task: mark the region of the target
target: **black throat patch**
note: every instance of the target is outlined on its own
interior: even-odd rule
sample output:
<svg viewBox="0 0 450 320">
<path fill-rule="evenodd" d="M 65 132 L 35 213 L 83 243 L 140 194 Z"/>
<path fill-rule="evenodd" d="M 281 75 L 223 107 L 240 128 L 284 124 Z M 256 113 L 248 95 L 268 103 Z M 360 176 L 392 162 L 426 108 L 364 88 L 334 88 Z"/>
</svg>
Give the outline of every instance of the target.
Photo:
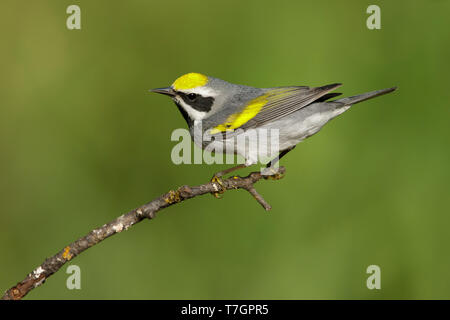
<svg viewBox="0 0 450 320">
<path fill-rule="evenodd" d="M 194 122 L 193 119 L 191 119 L 186 111 L 180 104 L 175 101 L 174 101 L 176 105 L 181 113 L 183 117 L 187 123 L 190 128 L 192 126 Z"/>
</svg>

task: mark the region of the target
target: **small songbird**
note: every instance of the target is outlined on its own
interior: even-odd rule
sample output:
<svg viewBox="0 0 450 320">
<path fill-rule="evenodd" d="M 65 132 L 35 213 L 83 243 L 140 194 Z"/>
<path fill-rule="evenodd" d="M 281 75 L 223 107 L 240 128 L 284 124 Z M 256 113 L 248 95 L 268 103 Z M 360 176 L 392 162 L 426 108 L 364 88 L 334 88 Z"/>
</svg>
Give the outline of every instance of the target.
<svg viewBox="0 0 450 320">
<path fill-rule="evenodd" d="M 201 136 L 206 132 L 213 138 L 209 141 L 200 140 L 199 146 L 203 148 L 207 147 L 217 152 L 238 154 L 245 158 L 245 163 L 215 174 L 215 179 L 234 170 L 258 163 L 258 151 L 251 148 L 257 148 L 258 143 L 238 144 L 239 137 L 246 137 L 251 140 L 260 136 L 250 133 L 276 130 L 278 138 L 278 149 L 279 153 L 273 160 L 268 162 L 267 168 L 273 168 L 279 159 L 288 153 L 300 142 L 318 132 L 327 122 L 346 111 L 354 104 L 395 91 L 396 87 L 369 92 L 354 96 L 334 100 L 330 100 L 342 93 L 329 93 L 342 85 L 338 83 L 317 87 L 295 86 L 268 88 L 258 88 L 234 84 L 198 73 L 188 73 L 178 78 L 170 87 L 150 90 L 154 92 L 170 96 L 182 114 L 189 127 L 192 138 L 197 142 L 198 130 Z"/>
</svg>

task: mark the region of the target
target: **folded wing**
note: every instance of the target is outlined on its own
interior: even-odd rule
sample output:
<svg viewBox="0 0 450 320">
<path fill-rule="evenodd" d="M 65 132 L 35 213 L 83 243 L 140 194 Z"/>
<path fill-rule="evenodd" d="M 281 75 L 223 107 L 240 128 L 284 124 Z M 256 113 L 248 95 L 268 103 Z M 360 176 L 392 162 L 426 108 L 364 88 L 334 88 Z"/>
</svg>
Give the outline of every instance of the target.
<svg viewBox="0 0 450 320">
<path fill-rule="evenodd" d="M 232 132 L 237 129 L 241 129 L 245 130 L 258 127 L 267 123 L 286 116 L 302 108 L 319 99 L 323 100 L 334 96 L 338 94 L 326 94 L 342 85 L 343 84 L 334 84 L 313 88 L 301 86 L 302 87 L 284 87 L 269 89 L 262 95 L 252 100 L 240 111 L 231 115 L 221 124 L 213 128 L 211 132 L 212 134 Z"/>
</svg>

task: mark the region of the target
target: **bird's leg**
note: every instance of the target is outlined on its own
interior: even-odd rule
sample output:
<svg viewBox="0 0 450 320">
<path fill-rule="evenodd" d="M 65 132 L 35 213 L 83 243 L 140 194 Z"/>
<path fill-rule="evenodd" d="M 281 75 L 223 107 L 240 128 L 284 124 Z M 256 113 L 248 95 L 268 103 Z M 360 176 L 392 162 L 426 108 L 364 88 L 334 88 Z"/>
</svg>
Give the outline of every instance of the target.
<svg viewBox="0 0 450 320">
<path fill-rule="evenodd" d="M 214 173 L 214 177 L 218 177 L 219 178 L 227 174 L 236 170 L 241 169 L 246 167 L 246 164 L 240 164 L 240 165 L 226 169 L 222 171 L 220 171 L 215 174 Z"/>
<path fill-rule="evenodd" d="M 295 146 L 293 146 L 280 152 L 280 154 L 272 160 L 266 165 L 266 168 L 268 168 L 272 167 L 283 157 L 289 152 L 295 148 Z"/>
<path fill-rule="evenodd" d="M 274 167 L 279 161 L 279 160 L 296 147 L 294 145 L 293 147 L 286 149 L 280 152 L 280 154 L 269 162 L 266 166 L 266 168 L 263 172 L 263 175 L 272 176 L 274 176 L 273 179 L 280 179 L 283 177 L 282 176 L 278 174 L 278 169 Z"/>
<path fill-rule="evenodd" d="M 246 164 L 240 164 L 240 165 L 226 169 L 222 171 L 215 173 L 211 180 L 211 182 L 216 183 L 220 186 L 221 190 L 213 193 L 213 195 L 217 198 L 222 198 L 218 195 L 224 193 L 226 189 L 221 178 L 223 176 L 233 171 L 246 167 Z"/>
</svg>

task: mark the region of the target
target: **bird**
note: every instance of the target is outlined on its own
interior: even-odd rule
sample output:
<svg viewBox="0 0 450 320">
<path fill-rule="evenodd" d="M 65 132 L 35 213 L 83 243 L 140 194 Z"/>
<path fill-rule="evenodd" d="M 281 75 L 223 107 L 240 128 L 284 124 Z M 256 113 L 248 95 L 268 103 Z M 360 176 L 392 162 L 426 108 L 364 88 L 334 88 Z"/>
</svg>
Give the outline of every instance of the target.
<svg viewBox="0 0 450 320">
<path fill-rule="evenodd" d="M 149 91 L 169 96 L 173 100 L 187 123 L 191 137 L 199 147 L 221 153 L 232 153 L 242 156 L 246 162 L 221 171 L 214 174 L 212 181 L 220 182 L 221 177 L 235 170 L 250 166 L 259 162 L 258 140 L 262 141 L 259 134 L 270 132 L 275 132 L 278 137 L 276 155 L 273 159 L 267 162 L 266 169 L 271 169 L 270 174 L 275 173 L 274 169 L 280 159 L 295 148 L 297 144 L 319 132 L 326 123 L 348 110 L 354 104 L 395 91 L 398 87 L 393 87 L 369 92 L 344 98 L 334 99 L 342 93 L 331 92 L 343 84 L 337 83 L 317 87 L 303 86 L 288 86 L 265 88 L 259 88 L 235 84 L 200 73 L 192 72 L 178 77 L 169 87 L 157 88 Z M 245 138 L 257 143 L 238 143 L 238 141 L 246 141 Z M 210 139 L 201 139 L 207 135 Z"/>
</svg>

